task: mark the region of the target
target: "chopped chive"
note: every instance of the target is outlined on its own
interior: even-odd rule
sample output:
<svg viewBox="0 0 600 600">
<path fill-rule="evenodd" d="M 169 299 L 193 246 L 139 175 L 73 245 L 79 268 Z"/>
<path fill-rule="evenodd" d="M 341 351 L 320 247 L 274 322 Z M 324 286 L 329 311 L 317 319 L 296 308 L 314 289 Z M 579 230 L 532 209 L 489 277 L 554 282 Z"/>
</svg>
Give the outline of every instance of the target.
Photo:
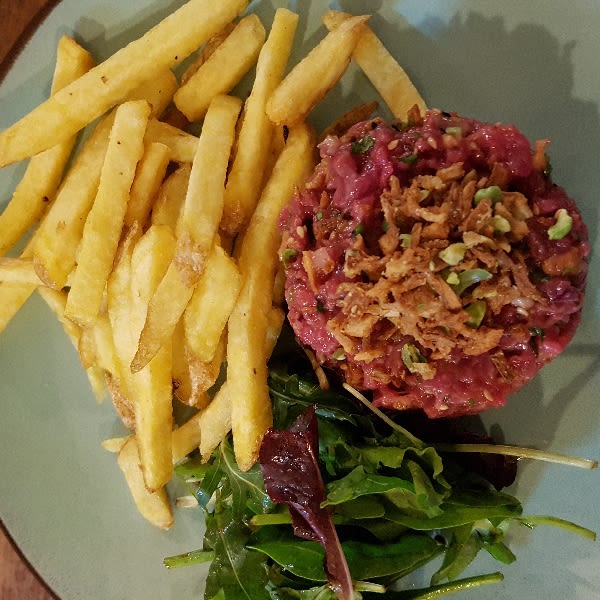
<svg viewBox="0 0 600 600">
<path fill-rule="evenodd" d="M 408 165 L 412 165 L 416 163 L 418 159 L 418 156 L 416 152 L 410 154 L 399 157 L 396 157 L 398 161 Z"/>
<path fill-rule="evenodd" d="M 374 147 L 375 143 L 374 138 L 368 135 L 364 135 L 363 137 L 356 141 L 352 143 L 351 148 L 352 152 L 356 154 L 363 154 L 369 151 Z"/>
</svg>

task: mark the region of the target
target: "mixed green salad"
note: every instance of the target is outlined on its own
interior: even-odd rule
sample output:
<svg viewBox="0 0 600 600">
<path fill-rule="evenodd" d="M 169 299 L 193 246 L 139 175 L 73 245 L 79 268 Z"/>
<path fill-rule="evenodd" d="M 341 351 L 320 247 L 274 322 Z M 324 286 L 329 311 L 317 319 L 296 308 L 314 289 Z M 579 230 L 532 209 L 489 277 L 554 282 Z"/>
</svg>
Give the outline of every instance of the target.
<svg viewBox="0 0 600 600">
<path fill-rule="evenodd" d="M 177 474 L 187 482 L 205 516 L 206 528 L 202 548 L 165 559 L 165 566 L 173 567 L 210 562 L 205 592 L 205 600 L 308 600 L 388 598 L 401 600 L 437 598 L 461 590 L 496 583 L 504 579 L 500 571 L 465 578 L 464 571 L 483 550 L 503 565 L 517 559 L 507 543 L 507 530 L 512 526 L 555 525 L 594 541 L 595 532 L 560 518 L 524 514 L 520 500 L 503 490 L 516 479 L 517 456 L 528 456 L 528 450 L 493 445 L 493 440 L 473 427 L 473 420 L 428 420 L 417 415 L 397 414 L 392 418 L 363 404 L 343 387 L 322 390 L 302 350 L 294 342 L 290 330 L 284 332 L 270 365 L 270 387 L 275 423 L 262 442 L 260 463 L 246 473 L 238 470 L 230 440 L 223 441 L 208 464 L 193 456 L 177 467 Z M 429 588 L 404 590 L 402 579 L 428 563 L 435 565 Z M 564 458 L 579 466 L 595 467 L 594 461 Z M 560 461 L 559 457 L 533 451 L 536 458 Z"/>
</svg>

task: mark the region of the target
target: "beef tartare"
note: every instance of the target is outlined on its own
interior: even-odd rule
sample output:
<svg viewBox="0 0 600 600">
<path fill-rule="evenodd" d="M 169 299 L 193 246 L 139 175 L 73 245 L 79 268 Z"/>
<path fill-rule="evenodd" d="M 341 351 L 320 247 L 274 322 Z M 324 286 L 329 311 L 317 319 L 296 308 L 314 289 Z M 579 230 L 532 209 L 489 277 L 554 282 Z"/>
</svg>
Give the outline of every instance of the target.
<svg viewBox="0 0 600 600">
<path fill-rule="evenodd" d="M 533 146 L 515 126 L 487 123 L 432 109 L 401 124 L 389 124 L 378 118 L 353 125 L 342 137 L 328 136 L 319 146 L 322 161 L 281 214 L 282 243 L 281 257 L 286 267 L 286 296 L 289 320 L 300 343 L 313 350 L 320 364 L 336 371 L 348 384 L 371 393 L 377 406 L 400 410 L 423 409 L 429 417 L 465 415 L 500 405 L 568 345 L 580 320 L 589 257 L 588 233 L 574 201 L 552 179 L 543 139 Z"/>
</svg>

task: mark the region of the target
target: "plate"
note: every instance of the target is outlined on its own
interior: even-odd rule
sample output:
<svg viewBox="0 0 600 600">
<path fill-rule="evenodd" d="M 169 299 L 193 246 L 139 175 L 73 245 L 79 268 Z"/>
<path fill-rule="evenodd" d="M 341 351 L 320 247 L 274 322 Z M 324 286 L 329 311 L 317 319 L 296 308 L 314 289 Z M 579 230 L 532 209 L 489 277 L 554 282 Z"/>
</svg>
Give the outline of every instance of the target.
<svg viewBox="0 0 600 600">
<path fill-rule="evenodd" d="M 133 600 L 151 598 L 186 600 L 201 597 L 206 566 L 170 571 L 162 569 L 162 557 L 200 546 L 203 526 L 199 510 L 177 509 L 175 526 L 167 533 L 155 530 L 137 515 L 113 456 L 99 448 L 102 440 L 122 432 L 109 402 L 97 405 L 72 347 L 44 305 L 34 296 L 0 337 L 0 456 L 0 517 L 27 558 L 61 599 L 97 598 Z M 402 63 L 430 105 L 485 120 L 513 122 L 531 138 L 550 138 L 554 178 L 577 199 L 589 227 L 591 241 L 598 250 L 598 210 L 600 130 L 600 81 L 596 67 L 600 49 L 600 5 L 588 0 L 546 0 L 542 5 L 512 0 L 405 0 L 398 2 L 380 0 L 298 1 L 255 0 L 251 5 L 268 24 L 276 7 L 285 4 L 301 14 L 296 55 L 305 51 L 320 37 L 319 16 L 329 5 L 356 13 L 373 13 L 372 26 Z M 593 458 L 600 458 L 600 412 L 596 403 L 600 379 L 600 317 L 598 269 L 591 268 L 582 325 L 568 350 L 503 407 L 485 414 L 485 423 L 501 432 L 507 442 Z M 156 0 L 63 0 L 48 16 L 0 86 L 0 128 L 4 128 L 44 99 L 51 79 L 55 44 L 61 34 L 73 34 L 101 60 L 182 3 Z M 532 598 L 591 600 L 600 588 L 600 548 L 597 544 L 552 528 L 515 532 L 512 546 L 519 560 L 501 569 L 506 577 L 501 585 L 452 596 L 465 599 Z M 600 473 L 561 466 L 523 463 L 514 491 L 525 504 L 525 513 L 557 515 L 600 530 Z M 336 113 L 374 95 L 362 74 L 352 71 L 319 108 L 316 125 L 323 125 Z M 0 208 L 4 205 L 24 168 L 20 164 L 0 171 Z M 469 573 L 488 572 L 502 566 L 481 556 Z M 411 580 L 416 586 L 427 582 L 423 572 Z"/>
</svg>

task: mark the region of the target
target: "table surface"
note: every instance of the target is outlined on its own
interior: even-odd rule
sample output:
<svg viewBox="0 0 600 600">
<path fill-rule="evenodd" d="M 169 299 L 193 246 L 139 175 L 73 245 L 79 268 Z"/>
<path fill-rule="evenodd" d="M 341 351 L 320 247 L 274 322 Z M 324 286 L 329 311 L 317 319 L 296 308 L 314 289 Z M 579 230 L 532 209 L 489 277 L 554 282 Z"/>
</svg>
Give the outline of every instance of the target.
<svg viewBox="0 0 600 600">
<path fill-rule="evenodd" d="M 0 0 L 0 78 L 9 69 L 13 59 L 18 50 L 31 34 L 47 12 L 55 2 L 47 0 Z M 55 596 L 47 589 L 18 551 L 10 538 L 0 526 L 0 597 L 4 600 L 57 600 Z"/>
</svg>

